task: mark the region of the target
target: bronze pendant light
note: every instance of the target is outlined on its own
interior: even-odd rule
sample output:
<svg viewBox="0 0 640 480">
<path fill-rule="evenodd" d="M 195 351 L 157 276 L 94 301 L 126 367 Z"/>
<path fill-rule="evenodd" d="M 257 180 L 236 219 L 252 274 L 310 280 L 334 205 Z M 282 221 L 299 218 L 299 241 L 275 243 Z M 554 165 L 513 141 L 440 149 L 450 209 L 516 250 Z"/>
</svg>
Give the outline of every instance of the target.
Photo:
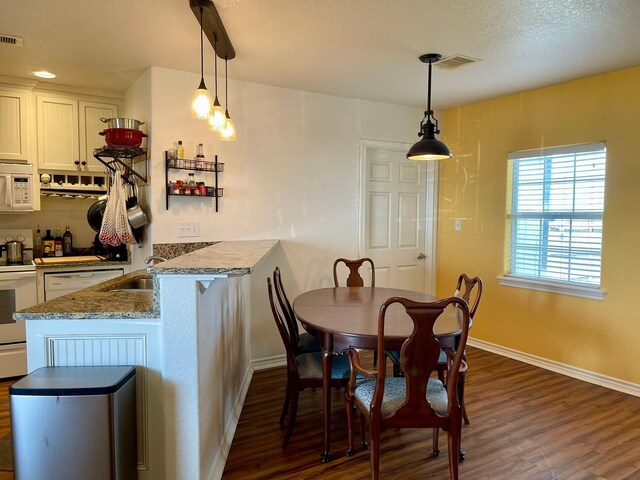
<svg viewBox="0 0 640 480">
<path fill-rule="evenodd" d="M 236 129 L 234 123 L 229 114 L 228 107 L 229 103 L 228 98 L 228 87 L 227 64 L 227 58 L 225 58 L 225 122 L 224 126 L 220 130 L 219 135 L 219 139 L 225 141 L 236 141 Z"/>
<path fill-rule="evenodd" d="M 407 159 L 414 160 L 434 160 L 447 159 L 452 156 L 447 146 L 442 142 L 435 138 L 435 134 L 439 134 L 438 122 L 433 115 L 431 107 L 431 80 L 432 64 L 440 60 L 443 55 L 432 53 L 419 56 L 420 62 L 428 63 L 428 91 L 427 110 L 424 114 L 424 117 L 420 123 L 420 130 L 418 134 L 421 139 L 412 146 L 406 156 Z"/>
<path fill-rule="evenodd" d="M 224 126 L 226 120 L 224 112 L 218 98 L 218 82 L 217 59 L 218 58 L 217 51 L 217 37 L 214 33 L 214 59 L 215 93 L 215 98 L 208 121 L 208 130 L 210 131 L 219 132 Z"/>
</svg>

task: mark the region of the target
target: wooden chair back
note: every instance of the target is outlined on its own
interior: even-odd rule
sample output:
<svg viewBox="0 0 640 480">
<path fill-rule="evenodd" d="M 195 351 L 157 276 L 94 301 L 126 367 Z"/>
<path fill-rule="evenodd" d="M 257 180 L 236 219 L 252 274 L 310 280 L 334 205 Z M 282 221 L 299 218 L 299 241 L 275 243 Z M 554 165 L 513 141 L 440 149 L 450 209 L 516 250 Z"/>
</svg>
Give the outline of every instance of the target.
<svg viewBox="0 0 640 480">
<path fill-rule="evenodd" d="M 360 275 L 359 270 L 365 262 L 369 262 L 371 269 L 371 287 L 375 287 L 375 270 L 373 261 L 369 258 L 362 258 L 354 260 L 339 258 L 334 262 L 333 269 L 333 275 L 335 287 L 339 287 L 338 274 L 338 265 L 343 262 L 349 270 L 349 274 L 346 280 L 346 287 L 360 287 L 364 286 L 364 278 Z"/>
<path fill-rule="evenodd" d="M 426 390 L 428 379 L 437 368 L 441 347 L 440 343 L 434 332 L 435 323 L 444 310 L 451 305 L 457 305 L 460 309 L 462 328 L 459 341 L 459 346 L 452 361 L 446 381 L 448 401 L 448 417 L 461 415 L 457 387 L 460 368 L 463 362 L 464 349 L 467 341 L 469 326 L 469 310 L 466 301 L 457 297 L 451 297 L 431 302 L 418 302 L 400 297 L 391 297 L 382 305 L 379 315 L 376 385 L 371 406 L 372 423 L 376 421 L 376 416 L 383 425 L 383 429 L 390 427 L 434 427 L 447 428 L 448 420 L 436 414 L 434 410 L 426 399 Z M 406 400 L 391 416 L 382 418 L 380 410 L 384 393 L 386 370 L 384 359 L 384 336 L 387 310 L 394 304 L 402 304 L 414 325 L 413 333 L 404 343 L 401 349 L 400 364 L 406 384 Z"/>
<path fill-rule="evenodd" d="M 459 277 L 457 284 L 455 296 L 458 296 L 468 302 L 470 318 L 473 319 L 479 305 L 483 289 L 482 279 L 478 276 L 471 278 L 466 273 L 462 273 Z M 472 302 L 471 297 L 474 291 L 475 288 L 475 296 Z M 464 291 L 461 290 L 464 283 Z"/>
<path fill-rule="evenodd" d="M 272 313 L 277 327 L 285 348 L 288 370 L 291 371 L 292 369 L 297 371 L 296 366 L 294 345 L 290 336 L 288 325 L 284 317 L 278 309 L 275 303 L 274 299 L 272 282 L 270 278 L 267 278 L 267 283 L 268 295 Z"/>
<path fill-rule="evenodd" d="M 300 335 L 298 326 L 292 306 L 285 293 L 282 282 L 281 273 L 279 267 L 276 267 L 273 274 L 273 283 L 277 299 L 287 325 L 292 344 L 297 346 L 299 339 L 299 335 Z"/>
</svg>

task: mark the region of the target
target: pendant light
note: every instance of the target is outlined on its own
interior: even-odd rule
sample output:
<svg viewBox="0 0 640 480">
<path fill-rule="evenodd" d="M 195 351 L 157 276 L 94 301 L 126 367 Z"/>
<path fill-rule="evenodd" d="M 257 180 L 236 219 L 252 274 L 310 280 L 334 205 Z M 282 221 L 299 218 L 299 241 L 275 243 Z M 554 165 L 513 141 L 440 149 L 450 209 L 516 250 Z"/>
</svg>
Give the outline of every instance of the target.
<svg viewBox="0 0 640 480">
<path fill-rule="evenodd" d="M 435 138 L 435 134 L 439 134 L 438 123 L 434 116 L 431 107 L 431 79 L 432 63 L 439 61 L 443 57 L 439 54 L 431 53 L 422 55 L 419 58 L 421 62 L 428 63 L 428 92 L 427 111 L 425 111 L 423 120 L 420 123 L 420 129 L 418 136 L 422 138 L 412 146 L 406 156 L 409 160 L 434 160 L 447 159 L 452 156 L 447 146 L 442 142 Z M 435 121 L 435 125 L 432 121 Z"/>
<path fill-rule="evenodd" d="M 214 33 L 214 62 L 215 68 L 214 72 L 215 76 L 215 98 L 212 109 L 208 118 L 208 130 L 211 131 L 218 132 L 225 125 L 225 116 L 224 111 L 218 99 L 217 90 L 218 82 L 217 59 L 217 37 Z"/>
<path fill-rule="evenodd" d="M 236 141 L 236 131 L 234 123 L 229 114 L 228 107 L 228 87 L 227 64 L 227 58 L 225 58 L 225 119 L 225 123 L 219 134 L 219 139 L 225 141 Z"/>
<path fill-rule="evenodd" d="M 203 10 L 200 6 L 200 16 L 201 44 L 200 48 L 201 66 L 201 80 L 199 85 L 193 96 L 191 110 L 192 118 L 201 119 L 208 119 L 210 113 L 212 101 L 211 97 L 205 85 L 203 74 L 203 23 L 202 25 Z"/>
</svg>

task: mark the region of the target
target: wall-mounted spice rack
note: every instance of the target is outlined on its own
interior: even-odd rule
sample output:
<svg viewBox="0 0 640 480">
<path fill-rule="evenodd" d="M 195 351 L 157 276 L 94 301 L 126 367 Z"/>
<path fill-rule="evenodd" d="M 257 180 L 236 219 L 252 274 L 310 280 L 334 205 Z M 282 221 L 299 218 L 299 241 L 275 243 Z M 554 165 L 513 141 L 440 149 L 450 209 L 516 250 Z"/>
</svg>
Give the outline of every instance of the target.
<svg viewBox="0 0 640 480">
<path fill-rule="evenodd" d="M 165 166 L 166 210 L 169 209 L 169 196 L 196 197 L 207 197 L 215 199 L 215 211 L 219 212 L 219 198 L 223 196 L 223 188 L 218 186 L 218 174 L 224 171 L 224 163 L 218 162 L 217 154 L 214 161 L 196 160 L 169 157 L 169 152 L 165 150 Z M 200 181 L 201 185 L 195 187 L 187 185 L 169 181 L 169 170 L 186 170 L 192 172 L 205 172 L 214 174 L 214 185 L 205 185 Z"/>
</svg>

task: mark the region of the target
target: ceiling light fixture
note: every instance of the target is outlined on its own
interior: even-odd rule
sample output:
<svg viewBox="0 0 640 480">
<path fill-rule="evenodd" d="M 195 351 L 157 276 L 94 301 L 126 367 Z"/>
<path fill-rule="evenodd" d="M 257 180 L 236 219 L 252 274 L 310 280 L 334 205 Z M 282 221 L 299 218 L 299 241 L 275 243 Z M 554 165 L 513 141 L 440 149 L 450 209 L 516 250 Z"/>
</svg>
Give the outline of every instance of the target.
<svg viewBox="0 0 640 480">
<path fill-rule="evenodd" d="M 225 58 L 225 121 L 224 125 L 220 130 L 219 139 L 225 141 L 236 141 L 236 131 L 234 123 L 229 114 L 228 107 L 228 87 L 227 64 L 227 58 Z"/>
<path fill-rule="evenodd" d="M 214 62 L 215 68 L 214 72 L 215 76 L 215 98 L 212 109 L 208 118 L 208 130 L 211 131 L 218 132 L 224 127 L 226 119 L 224 111 L 218 99 L 217 90 L 218 82 L 217 59 L 218 58 L 217 51 L 217 37 L 214 32 Z"/>
<path fill-rule="evenodd" d="M 442 142 L 435 138 L 435 134 L 439 134 L 438 122 L 433 115 L 431 107 L 431 81 L 432 63 L 439 61 L 443 56 L 439 54 L 431 53 L 422 55 L 419 58 L 421 62 L 428 63 L 428 89 L 427 110 L 424 114 L 424 117 L 420 123 L 420 130 L 418 134 L 421 139 L 412 146 L 406 156 L 409 160 L 434 160 L 447 159 L 452 156 L 447 146 Z"/>
<path fill-rule="evenodd" d="M 193 96 L 191 112 L 192 114 L 192 118 L 208 120 L 211 109 L 212 99 L 205 85 L 203 74 L 203 26 L 202 22 L 203 12 L 203 8 L 200 7 L 200 38 L 201 76 L 201 80 L 199 85 Z"/>
<path fill-rule="evenodd" d="M 40 78 L 51 79 L 56 78 L 56 75 L 50 72 L 46 71 L 36 71 L 32 74 Z"/>
</svg>

